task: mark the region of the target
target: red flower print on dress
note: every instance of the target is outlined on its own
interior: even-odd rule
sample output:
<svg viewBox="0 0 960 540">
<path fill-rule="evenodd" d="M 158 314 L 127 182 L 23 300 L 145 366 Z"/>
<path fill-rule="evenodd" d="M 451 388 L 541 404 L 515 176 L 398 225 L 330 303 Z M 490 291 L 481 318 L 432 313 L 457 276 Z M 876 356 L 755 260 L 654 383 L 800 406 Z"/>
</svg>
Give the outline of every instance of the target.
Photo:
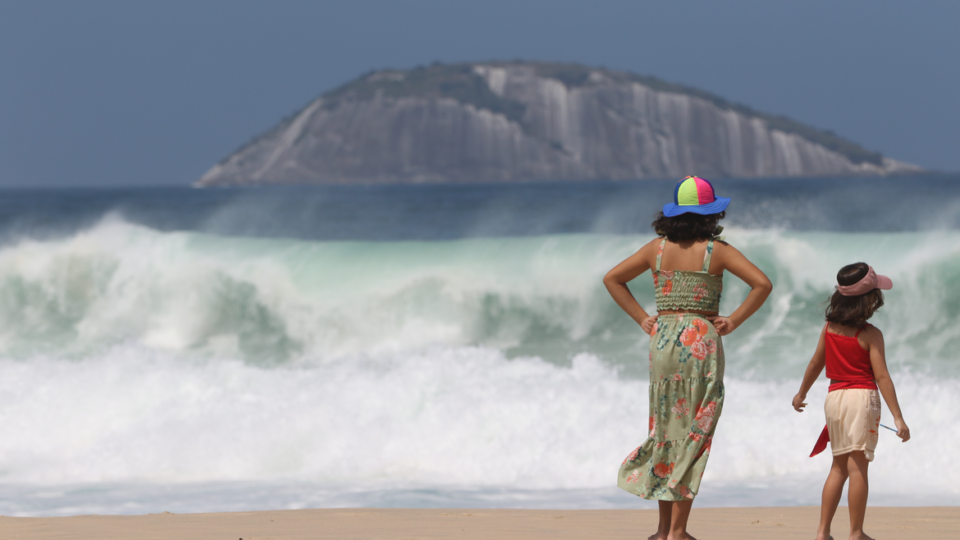
<svg viewBox="0 0 960 540">
<path fill-rule="evenodd" d="M 683 379 L 681 374 L 680 373 L 676 373 L 675 375 L 674 373 L 673 380 L 676 381 L 682 381 Z"/>
<path fill-rule="evenodd" d="M 694 293 L 694 301 L 699 302 L 709 293 L 705 285 L 701 283 L 694 287 L 693 291 Z"/>
<path fill-rule="evenodd" d="M 699 434 L 694 432 L 690 432 L 688 436 L 693 440 L 698 442 L 702 439 L 702 435 Z"/>
<path fill-rule="evenodd" d="M 693 494 L 686 485 L 680 484 L 677 488 L 678 493 L 683 497 L 689 499 L 693 499 Z"/>
<path fill-rule="evenodd" d="M 662 289 L 664 295 L 668 295 L 671 294 L 673 286 L 673 280 L 669 279 L 668 279 Z"/>
<path fill-rule="evenodd" d="M 698 427 L 701 431 L 708 432 L 712 426 L 716 411 L 716 402 L 711 402 L 705 407 L 701 407 L 698 411 L 695 419 Z"/>
<path fill-rule="evenodd" d="M 701 319 L 695 319 L 691 324 L 696 330 L 699 335 L 702 336 L 706 335 L 709 329 L 709 326 L 707 322 Z"/>
<path fill-rule="evenodd" d="M 655 417 L 651 416 L 649 418 L 649 437 L 653 437 L 655 436 L 656 426 L 656 421 Z"/>
<path fill-rule="evenodd" d="M 703 341 L 698 340 L 690 346 L 692 356 L 699 360 L 703 360 L 706 356 L 708 351 L 707 347 Z"/>
<path fill-rule="evenodd" d="M 706 339 L 702 341 L 706 347 L 707 354 L 714 354 L 717 350 L 717 345 L 715 341 L 711 339 Z"/>
<path fill-rule="evenodd" d="M 706 442 L 700 450 L 695 458 L 695 459 L 699 459 L 704 453 L 709 453 L 712 445 L 712 437 L 707 437 Z"/>
<path fill-rule="evenodd" d="M 700 335 L 695 327 L 688 327 L 683 330 L 680 337 L 681 343 L 685 346 L 689 347 L 700 340 Z"/>
<path fill-rule="evenodd" d="M 664 463 L 660 463 L 655 466 L 653 471 L 654 475 L 660 478 L 665 478 L 669 477 L 672 473 L 674 469 L 675 463 L 671 462 L 670 464 Z"/>
<path fill-rule="evenodd" d="M 639 453 L 640 447 L 638 447 L 629 454 L 624 460 L 622 464 L 622 465 L 629 461 L 635 460 Z"/>
<path fill-rule="evenodd" d="M 677 419 L 681 419 L 689 413 L 689 408 L 687 405 L 687 401 L 684 397 L 677 400 L 677 401 L 675 406 L 671 409 L 674 414 L 676 414 Z"/>
<path fill-rule="evenodd" d="M 636 483 L 639 479 L 640 475 L 640 471 L 639 470 L 635 470 L 626 480 L 627 483 Z"/>
</svg>

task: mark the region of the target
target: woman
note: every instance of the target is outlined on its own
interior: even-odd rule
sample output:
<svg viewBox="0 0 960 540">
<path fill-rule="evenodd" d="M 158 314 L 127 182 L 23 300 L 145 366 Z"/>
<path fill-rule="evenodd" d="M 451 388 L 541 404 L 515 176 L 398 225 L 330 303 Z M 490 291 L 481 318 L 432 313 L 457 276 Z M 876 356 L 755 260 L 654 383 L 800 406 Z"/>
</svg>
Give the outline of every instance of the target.
<svg viewBox="0 0 960 540">
<path fill-rule="evenodd" d="M 650 335 L 649 438 L 626 458 L 620 468 L 618 486 L 641 497 L 659 501 L 660 520 L 657 533 L 650 539 L 667 540 L 693 539 L 685 530 L 693 499 L 697 493 L 723 403 L 724 354 L 720 336 L 728 335 L 760 308 L 772 289 L 770 279 L 737 250 L 716 236 L 723 229 L 717 225 L 731 199 L 715 196 L 713 186 L 705 179 L 690 176 L 680 181 L 675 190 L 673 203 L 668 203 L 652 225 L 659 236 L 610 271 L 603 282 L 617 304 Z M 728 271 L 748 284 L 752 289 L 740 307 L 729 316 L 719 316 L 723 271 Z M 650 317 L 630 293 L 627 283 L 652 268 L 658 313 Z"/>
</svg>

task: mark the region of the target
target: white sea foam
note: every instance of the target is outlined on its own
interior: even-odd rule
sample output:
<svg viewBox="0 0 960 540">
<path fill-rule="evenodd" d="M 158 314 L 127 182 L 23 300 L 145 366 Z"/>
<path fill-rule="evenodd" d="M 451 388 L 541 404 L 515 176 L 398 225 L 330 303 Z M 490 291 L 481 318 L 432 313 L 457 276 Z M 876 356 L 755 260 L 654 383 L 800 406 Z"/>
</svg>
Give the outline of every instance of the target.
<svg viewBox="0 0 960 540">
<path fill-rule="evenodd" d="M 647 412 L 646 381 L 625 379 L 591 355 L 576 356 L 571 367 L 557 366 L 535 358 L 506 359 L 500 352 L 486 348 L 437 349 L 376 362 L 344 361 L 313 368 L 262 369 L 237 361 L 187 362 L 135 346 L 121 346 L 94 360 L 75 362 L 36 359 L 29 362 L 0 361 L 0 420 L 9 436 L 0 439 L 3 484 L 45 486 L 47 491 L 73 486 L 101 485 L 104 498 L 112 494 L 108 486 L 121 486 L 137 509 L 148 507 L 156 486 L 181 485 L 187 494 L 229 482 L 253 485 L 240 502 L 250 507 L 276 507 L 270 495 L 283 485 L 368 493 L 359 502 L 375 500 L 380 492 L 415 490 L 505 494 L 499 504 L 510 504 L 509 494 L 552 493 L 553 503 L 575 504 L 561 495 L 594 490 L 603 496 L 603 505 L 641 505 L 632 495 L 603 492 L 612 485 L 620 462 L 644 437 Z M 823 424 L 823 387 L 810 395 L 811 410 L 799 416 L 788 406 L 797 382 L 746 381 L 731 377 L 727 382 L 728 397 L 704 485 L 705 504 L 749 504 L 776 499 L 780 504 L 814 503 L 830 458 L 806 458 Z M 897 382 L 915 437 L 907 446 L 885 432 L 872 471 L 874 497 L 923 497 L 934 491 L 944 500 L 960 501 L 960 477 L 951 466 L 952 454 L 941 450 L 956 443 L 957 435 L 944 431 L 949 413 L 960 405 L 950 383 L 907 376 Z M 303 489 L 280 500 L 294 508 L 319 497 Z M 193 507 L 193 511 L 229 507 L 236 497 Z M 909 415 L 922 402 L 934 412 Z M 342 505 L 329 493 L 324 504 Z"/>
</svg>

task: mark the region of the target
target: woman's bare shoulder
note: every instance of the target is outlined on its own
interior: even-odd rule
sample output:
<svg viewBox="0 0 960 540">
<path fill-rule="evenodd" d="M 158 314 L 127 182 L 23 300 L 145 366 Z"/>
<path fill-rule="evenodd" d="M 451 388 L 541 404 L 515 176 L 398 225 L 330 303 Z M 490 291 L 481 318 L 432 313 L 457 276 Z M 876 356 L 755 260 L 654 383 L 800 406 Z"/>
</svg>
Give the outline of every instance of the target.
<svg viewBox="0 0 960 540">
<path fill-rule="evenodd" d="M 656 251 L 659 247 L 664 238 L 659 236 L 654 238 L 647 243 L 642 246 L 638 251 Z"/>
<path fill-rule="evenodd" d="M 715 257 L 719 257 L 721 260 L 727 257 L 741 255 L 739 251 L 727 241 L 723 240 L 715 240 L 714 243 L 713 253 Z"/>
</svg>

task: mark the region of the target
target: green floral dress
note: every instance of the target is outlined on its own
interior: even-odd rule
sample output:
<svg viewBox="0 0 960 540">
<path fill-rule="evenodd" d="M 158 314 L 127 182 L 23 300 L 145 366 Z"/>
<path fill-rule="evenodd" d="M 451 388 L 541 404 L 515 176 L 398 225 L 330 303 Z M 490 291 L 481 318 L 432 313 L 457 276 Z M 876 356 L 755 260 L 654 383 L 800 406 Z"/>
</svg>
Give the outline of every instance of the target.
<svg viewBox="0 0 960 540">
<path fill-rule="evenodd" d="M 618 487 L 647 499 L 677 501 L 695 498 L 709 456 L 711 444 L 722 409 L 724 393 L 723 382 L 724 357 L 721 339 L 714 327 L 704 316 L 691 313 L 660 315 L 652 332 L 650 345 L 649 438 L 626 457 L 619 470 Z M 656 269 L 653 274 L 658 310 L 693 310 L 717 313 L 722 289 L 722 276 L 708 274 L 714 242 L 712 238 L 708 243 L 702 271 L 670 271 L 660 270 L 665 238 L 658 249 Z"/>
</svg>

